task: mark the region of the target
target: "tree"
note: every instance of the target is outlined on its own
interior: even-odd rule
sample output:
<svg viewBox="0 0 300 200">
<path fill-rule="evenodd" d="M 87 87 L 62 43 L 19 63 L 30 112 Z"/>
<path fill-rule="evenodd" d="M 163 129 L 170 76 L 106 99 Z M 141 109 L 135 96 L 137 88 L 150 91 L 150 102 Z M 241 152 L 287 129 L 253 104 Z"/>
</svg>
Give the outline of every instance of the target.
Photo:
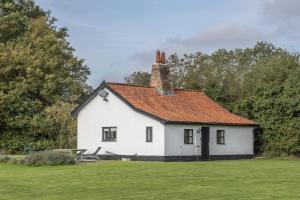
<svg viewBox="0 0 300 200">
<path fill-rule="evenodd" d="M 0 19 L 1 23 L 0 28 L 0 111 L 0 147 L 12 152 L 22 151 L 27 144 L 34 142 L 38 143 L 45 138 L 42 134 L 40 137 L 31 137 L 31 132 L 35 132 L 31 126 L 38 115 L 47 119 L 48 112 L 44 112 L 59 102 L 63 102 L 72 105 L 78 103 L 90 92 L 91 88 L 86 84 L 87 78 L 90 72 L 84 61 L 74 56 L 74 50 L 67 40 L 67 28 L 58 28 L 54 25 L 55 19 L 50 17 L 50 13 L 43 10 L 37 6 L 32 1 L 20 0 L 16 1 L 12 0 L 0 0 Z M 59 133 L 50 133 L 54 135 L 59 135 Z M 51 146 L 58 146 L 57 142 Z M 51 141 L 58 141 L 52 138 Z M 44 130 L 44 135 L 48 130 Z"/>
<path fill-rule="evenodd" d="M 34 116 L 31 125 L 30 135 L 33 140 L 38 141 L 48 141 L 56 147 L 61 148 L 74 148 L 76 145 L 76 122 L 73 118 L 70 113 L 75 107 L 76 105 L 60 101 L 51 106 L 46 108 L 40 113 Z M 33 144 L 33 148 L 37 149 L 42 148 L 34 143 Z"/>
<path fill-rule="evenodd" d="M 265 151 L 270 154 L 277 155 L 300 155 L 300 71 L 299 56 L 297 55 L 288 54 L 284 55 L 280 54 L 258 62 L 254 69 L 252 71 L 245 75 L 245 85 L 243 88 L 244 97 L 239 100 L 236 105 L 237 106 L 236 110 L 257 120 L 261 125 L 264 131 L 263 136 L 265 143 Z"/>
<path fill-rule="evenodd" d="M 134 73 L 127 77 L 125 77 L 125 82 L 131 84 L 146 85 L 150 85 L 150 82 L 151 74 L 147 73 L 149 72 L 145 72 L 137 71 L 139 72 L 134 72 Z"/>
</svg>

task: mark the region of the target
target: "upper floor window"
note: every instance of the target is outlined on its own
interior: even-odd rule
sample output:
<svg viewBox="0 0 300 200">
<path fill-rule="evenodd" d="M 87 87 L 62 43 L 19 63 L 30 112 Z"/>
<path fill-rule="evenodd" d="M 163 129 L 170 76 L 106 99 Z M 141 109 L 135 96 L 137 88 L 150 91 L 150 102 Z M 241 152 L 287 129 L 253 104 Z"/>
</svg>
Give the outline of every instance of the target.
<svg viewBox="0 0 300 200">
<path fill-rule="evenodd" d="M 225 144 L 225 131 L 223 130 L 217 130 L 217 144 Z"/>
<path fill-rule="evenodd" d="M 117 127 L 103 127 L 102 130 L 102 141 L 109 141 L 113 142 L 117 141 Z"/>
<path fill-rule="evenodd" d="M 184 144 L 193 144 L 193 129 L 184 129 Z"/>
<path fill-rule="evenodd" d="M 151 127 L 146 127 L 146 142 L 152 142 L 153 138 L 153 128 Z"/>
</svg>

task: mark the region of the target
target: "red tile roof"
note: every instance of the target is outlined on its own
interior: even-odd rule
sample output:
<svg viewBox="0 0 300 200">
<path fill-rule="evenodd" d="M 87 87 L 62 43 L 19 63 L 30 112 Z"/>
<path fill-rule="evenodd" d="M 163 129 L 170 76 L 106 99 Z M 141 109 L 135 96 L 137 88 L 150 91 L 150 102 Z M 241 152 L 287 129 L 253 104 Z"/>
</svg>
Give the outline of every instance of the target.
<svg viewBox="0 0 300 200">
<path fill-rule="evenodd" d="M 232 113 L 228 111 L 205 95 L 203 92 L 196 90 L 174 89 L 175 95 L 170 96 L 160 95 L 154 87 L 134 85 L 129 84 L 113 83 L 110 82 L 105 85 L 113 92 L 129 104 L 134 108 L 145 113 L 165 121 L 168 123 L 194 123 L 213 124 L 236 125 L 257 125 L 257 123 L 253 121 Z"/>
</svg>

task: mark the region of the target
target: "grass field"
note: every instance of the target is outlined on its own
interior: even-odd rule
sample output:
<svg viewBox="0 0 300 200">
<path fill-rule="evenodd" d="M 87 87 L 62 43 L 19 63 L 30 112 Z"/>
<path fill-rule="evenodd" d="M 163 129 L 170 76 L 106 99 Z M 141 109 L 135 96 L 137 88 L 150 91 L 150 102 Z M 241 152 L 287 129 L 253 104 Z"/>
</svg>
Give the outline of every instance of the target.
<svg viewBox="0 0 300 200">
<path fill-rule="evenodd" d="M 108 199 L 168 199 L 172 200 L 177 199 L 257 199 L 300 199 L 300 160 L 242 160 L 240 161 L 222 161 L 200 162 L 172 163 L 148 162 L 130 162 L 112 161 L 93 163 L 86 163 L 70 166 L 46 167 L 30 167 L 18 165 L 6 164 L 0 164 L 0 199 L 57 199 L 99 199 L 103 200 Z"/>
</svg>

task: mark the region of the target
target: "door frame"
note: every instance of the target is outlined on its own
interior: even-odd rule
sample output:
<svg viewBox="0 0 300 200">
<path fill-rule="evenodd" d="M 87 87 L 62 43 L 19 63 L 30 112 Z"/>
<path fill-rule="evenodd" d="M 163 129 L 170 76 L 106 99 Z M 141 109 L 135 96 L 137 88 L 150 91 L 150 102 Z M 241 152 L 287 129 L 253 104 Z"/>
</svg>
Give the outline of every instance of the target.
<svg viewBox="0 0 300 200">
<path fill-rule="evenodd" d="M 210 160 L 210 153 L 209 149 L 211 148 L 209 148 L 210 140 L 210 127 L 208 126 L 204 126 L 202 127 L 201 128 L 201 160 Z M 206 146 L 207 154 L 207 155 L 204 159 L 203 154 L 203 150 L 204 146 Z M 207 143 L 208 144 L 204 145 L 205 144 L 203 138 L 204 133 L 206 135 L 207 139 Z M 204 132 L 203 128 L 207 129 L 206 133 Z"/>
</svg>

